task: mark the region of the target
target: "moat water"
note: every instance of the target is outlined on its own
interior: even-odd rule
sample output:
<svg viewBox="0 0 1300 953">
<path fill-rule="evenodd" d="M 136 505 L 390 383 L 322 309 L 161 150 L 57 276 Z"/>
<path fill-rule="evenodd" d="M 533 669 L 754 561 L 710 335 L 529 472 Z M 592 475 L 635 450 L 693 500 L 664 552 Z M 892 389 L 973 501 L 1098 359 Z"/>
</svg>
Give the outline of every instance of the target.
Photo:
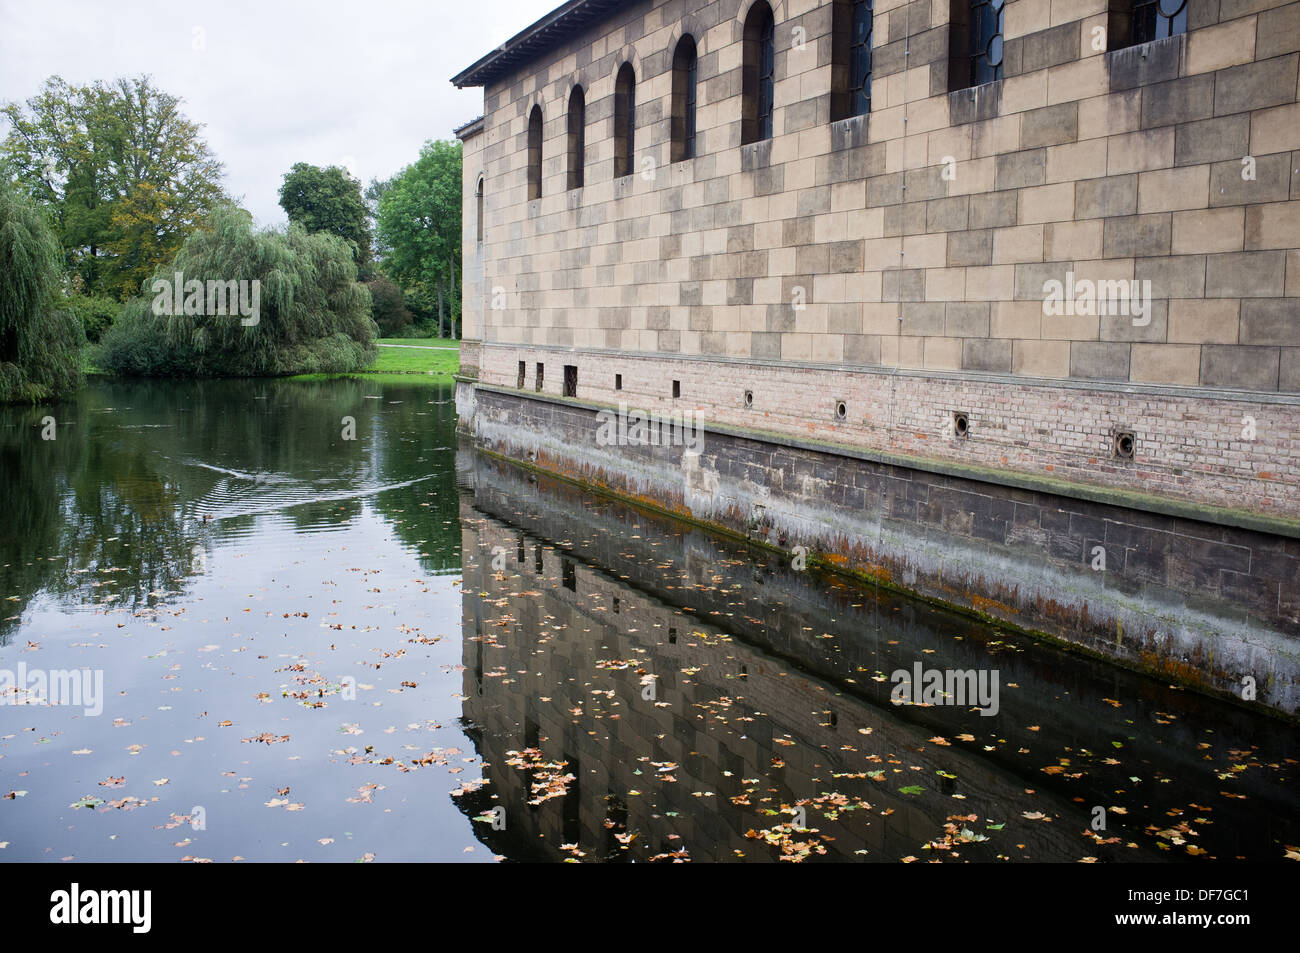
<svg viewBox="0 0 1300 953">
<path fill-rule="evenodd" d="M 773 555 L 489 459 L 458 443 L 452 389 L 407 381 L 91 383 L 74 402 L 0 410 L 0 860 L 295 861 L 1090 861 L 1280 861 L 1300 843 L 1300 730 L 1271 717 L 1027 639 L 890 591 L 800 569 Z"/>
</svg>

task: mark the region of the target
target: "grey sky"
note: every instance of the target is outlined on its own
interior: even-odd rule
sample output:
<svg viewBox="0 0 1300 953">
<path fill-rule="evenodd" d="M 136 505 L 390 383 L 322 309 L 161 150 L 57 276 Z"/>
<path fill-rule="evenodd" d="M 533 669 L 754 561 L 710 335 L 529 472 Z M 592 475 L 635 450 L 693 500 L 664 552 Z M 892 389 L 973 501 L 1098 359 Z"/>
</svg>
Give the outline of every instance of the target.
<svg viewBox="0 0 1300 953">
<path fill-rule="evenodd" d="M 277 197 L 283 174 L 295 162 L 347 165 L 365 184 L 373 176 L 386 177 L 414 160 L 425 139 L 451 139 L 451 129 L 481 114 L 482 90 L 455 90 L 448 78 L 558 5 L 562 0 L 373 0 L 367 2 L 248 0 L 0 0 L 0 101 L 26 101 L 52 73 L 75 85 L 148 72 L 162 89 L 184 98 L 186 116 L 202 124 L 210 147 L 225 166 L 226 186 L 265 225 L 284 221 Z M 7 124 L 0 119 L 0 135 L 7 134 Z"/>
</svg>

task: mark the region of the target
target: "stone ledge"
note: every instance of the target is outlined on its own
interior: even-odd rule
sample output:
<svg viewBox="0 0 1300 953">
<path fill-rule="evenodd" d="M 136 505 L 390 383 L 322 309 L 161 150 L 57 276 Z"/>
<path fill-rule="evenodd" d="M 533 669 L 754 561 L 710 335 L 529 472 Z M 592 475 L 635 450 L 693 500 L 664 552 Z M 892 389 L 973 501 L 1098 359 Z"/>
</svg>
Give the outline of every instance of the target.
<svg viewBox="0 0 1300 953">
<path fill-rule="evenodd" d="M 1245 529 L 1300 540 L 1300 520 L 1271 516 L 1207 504 L 1196 504 L 1134 491 L 1129 491 L 977 466 L 956 464 L 931 458 L 871 450 L 840 443 L 809 440 L 769 431 L 718 424 L 699 424 L 704 432 L 758 440 L 787 447 L 834 454 L 854 459 L 897 466 L 940 475 L 978 481 L 1011 488 L 1037 491 L 1144 512 Z M 491 385 L 465 380 L 478 390 L 545 403 L 595 410 L 617 410 L 617 405 Z"/>
<path fill-rule="evenodd" d="M 1295 394 L 1214 387 L 1193 387 L 1071 378 L 1042 378 L 1019 375 L 971 371 L 949 372 L 932 369 L 900 367 L 889 365 L 829 363 L 667 352 L 626 351 L 538 344 L 516 344 L 483 341 L 480 347 L 519 351 L 545 351 L 560 354 L 589 355 L 607 359 L 674 361 L 691 361 L 761 367 L 773 367 L 866 374 L 885 377 L 896 376 L 959 382 L 995 383 L 1049 389 L 1076 389 L 1125 394 L 1212 400 L 1226 400 L 1260 404 L 1273 404 L 1300 408 L 1300 393 Z"/>
</svg>

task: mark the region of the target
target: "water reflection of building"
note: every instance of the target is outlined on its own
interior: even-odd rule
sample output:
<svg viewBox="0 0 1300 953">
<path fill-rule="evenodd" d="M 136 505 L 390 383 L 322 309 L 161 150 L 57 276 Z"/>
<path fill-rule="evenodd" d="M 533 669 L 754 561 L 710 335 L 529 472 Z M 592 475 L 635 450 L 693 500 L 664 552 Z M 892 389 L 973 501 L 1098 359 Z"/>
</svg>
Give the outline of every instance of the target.
<svg viewBox="0 0 1300 953">
<path fill-rule="evenodd" d="M 817 584 L 784 570 L 758 566 L 710 538 L 629 509 L 597 502 L 557 483 L 543 486 L 504 465 L 464 454 L 460 469 L 474 490 L 462 502 L 464 715 L 491 782 L 461 805 L 470 814 L 504 806 L 506 831 L 475 824 L 484 841 L 506 857 L 566 858 L 562 844 L 577 844 L 585 859 L 645 859 L 685 848 L 692 860 L 774 859 L 777 849 L 745 835 L 791 819 L 760 812 L 837 792 L 871 804 L 829 819 L 811 803 L 806 816 L 831 857 L 874 860 L 952 855 L 922 847 L 944 839 L 946 822 L 992 838 L 987 842 L 955 846 L 962 859 L 988 860 L 1000 855 L 1047 860 L 1159 857 L 1140 830 L 1179 802 L 1214 803 L 1218 820 L 1250 827 L 1233 855 L 1288 830 L 1286 804 L 1259 800 L 1249 810 L 1218 796 L 1193 741 L 1199 718 L 1213 718 L 1226 739 L 1248 737 L 1254 721 L 1163 692 L 1146 680 L 1081 660 L 1068 664 L 1040 647 L 1023 647 L 891 594 Z M 999 718 L 951 707 L 895 709 L 887 703 L 890 685 L 871 678 L 921 659 L 931 668 L 999 667 L 1005 686 Z M 1092 804 L 1125 804 L 1122 778 L 1134 769 L 1103 763 L 1119 736 L 1150 769 L 1180 773 L 1179 791 L 1142 794 L 1145 807 L 1111 820 L 1109 836 L 1143 841 L 1143 851 L 1086 840 Z M 506 763 L 524 748 L 536 748 L 575 777 L 565 795 L 530 806 L 530 773 Z M 1181 703 L 1187 718 L 1157 737 L 1131 739 L 1134 708 L 1144 717 Z M 1071 750 L 1082 777 L 1043 774 Z M 641 672 L 654 677 L 654 699 L 644 698 Z M 1051 822 L 1026 819 L 1023 812 L 1053 815 Z M 618 659 L 635 663 L 626 669 L 601 668 Z M 1102 699 L 1126 698 L 1122 713 Z M 859 775 L 883 770 L 883 781 Z M 954 740 L 967 732 L 979 743 Z M 899 792 L 915 785 L 924 796 Z M 1059 705 L 1067 693 L 1079 704 Z"/>
</svg>

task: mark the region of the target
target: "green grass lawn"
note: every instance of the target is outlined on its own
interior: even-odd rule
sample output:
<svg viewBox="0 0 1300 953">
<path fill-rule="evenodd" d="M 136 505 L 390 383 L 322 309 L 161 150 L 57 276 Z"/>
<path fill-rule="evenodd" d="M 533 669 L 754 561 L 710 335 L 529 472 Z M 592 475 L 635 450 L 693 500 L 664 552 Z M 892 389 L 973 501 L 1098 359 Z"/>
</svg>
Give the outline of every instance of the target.
<svg viewBox="0 0 1300 953">
<path fill-rule="evenodd" d="M 415 347 L 423 347 L 457 349 L 460 341 L 452 339 L 428 338 L 381 338 L 377 343 L 381 345 L 397 345 Z"/>
<path fill-rule="evenodd" d="M 376 362 L 364 373 L 403 374 L 422 374 L 449 378 L 459 371 L 458 341 L 446 341 L 437 346 L 387 347 L 382 345 L 404 343 L 405 339 L 380 340 Z"/>
<path fill-rule="evenodd" d="M 343 375 L 298 375 L 299 378 L 321 379 L 332 376 L 365 377 L 396 375 L 418 375 L 448 384 L 459 370 L 459 340 L 435 339 L 380 339 L 375 363 L 361 372 Z M 89 375 L 102 374 L 91 362 L 92 349 L 88 347 L 82 353 L 83 370 Z M 408 347 L 384 347 L 388 344 L 413 345 Z"/>
</svg>

